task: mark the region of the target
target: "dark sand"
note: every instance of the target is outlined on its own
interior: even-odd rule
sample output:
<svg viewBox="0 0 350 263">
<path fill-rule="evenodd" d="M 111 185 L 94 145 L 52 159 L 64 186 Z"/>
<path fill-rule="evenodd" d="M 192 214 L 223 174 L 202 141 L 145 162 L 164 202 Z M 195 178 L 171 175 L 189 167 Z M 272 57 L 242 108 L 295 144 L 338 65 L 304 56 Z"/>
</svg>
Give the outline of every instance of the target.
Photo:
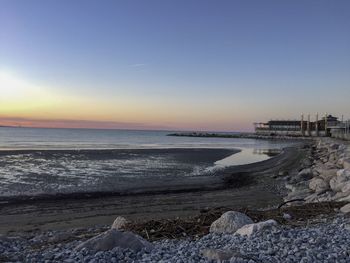
<svg viewBox="0 0 350 263">
<path fill-rule="evenodd" d="M 233 167 L 224 171 L 219 176 L 196 177 L 180 180 L 169 187 L 165 184 L 150 188 L 145 193 L 131 193 L 123 195 L 92 193 L 88 196 L 81 195 L 77 196 L 69 196 L 22 202 L 21 200 L 11 203 L 3 203 L 0 207 L 0 234 L 10 234 L 35 231 L 65 229 L 81 227 L 88 227 L 101 224 L 111 224 L 116 217 L 120 215 L 136 221 L 145 221 L 151 219 L 185 217 L 198 214 L 199 209 L 219 207 L 223 206 L 240 208 L 244 207 L 257 208 L 272 206 L 282 203 L 281 188 L 281 181 L 272 177 L 280 171 L 288 171 L 293 175 L 299 168 L 299 161 L 304 157 L 305 153 L 301 146 L 285 149 L 281 154 L 266 161 L 252 164 Z"/>
</svg>

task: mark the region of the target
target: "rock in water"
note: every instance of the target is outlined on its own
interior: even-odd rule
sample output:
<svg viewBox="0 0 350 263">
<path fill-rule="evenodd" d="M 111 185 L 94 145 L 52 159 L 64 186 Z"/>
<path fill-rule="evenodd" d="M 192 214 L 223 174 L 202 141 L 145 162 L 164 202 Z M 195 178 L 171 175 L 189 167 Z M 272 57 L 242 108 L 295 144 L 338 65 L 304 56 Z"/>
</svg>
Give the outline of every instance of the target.
<svg viewBox="0 0 350 263">
<path fill-rule="evenodd" d="M 111 229 L 113 229 L 120 230 L 125 229 L 126 225 L 128 224 L 128 220 L 121 216 L 118 216 L 114 221 L 111 227 Z"/>
<path fill-rule="evenodd" d="M 212 223 L 210 227 L 210 232 L 213 233 L 222 233 L 231 234 L 235 232 L 240 228 L 245 225 L 253 223 L 252 219 L 245 215 L 245 214 L 235 211 L 229 211 L 225 213 L 221 216 L 221 217 Z"/>
<path fill-rule="evenodd" d="M 253 234 L 267 229 L 277 225 L 278 223 L 274 220 L 268 220 L 262 222 L 245 225 L 237 230 L 235 233 L 240 235 L 249 237 Z"/>
<path fill-rule="evenodd" d="M 80 250 L 84 248 L 95 251 L 104 251 L 111 250 L 116 247 L 125 249 L 129 249 L 137 252 L 143 249 L 145 249 L 149 251 L 153 249 L 153 245 L 141 237 L 137 235 L 130 232 L 125 232 L 119 231 L 115 229 L 111 229 L 103 233 L 84 242 L 76 247 L 76 250 Z"/>
</svg>

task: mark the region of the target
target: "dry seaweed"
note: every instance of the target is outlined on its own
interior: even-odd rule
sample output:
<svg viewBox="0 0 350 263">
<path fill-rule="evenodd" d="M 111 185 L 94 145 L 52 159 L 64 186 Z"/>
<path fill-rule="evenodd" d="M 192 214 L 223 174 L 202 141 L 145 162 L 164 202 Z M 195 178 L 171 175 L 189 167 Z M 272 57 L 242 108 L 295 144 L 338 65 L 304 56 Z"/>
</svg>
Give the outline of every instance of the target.
<svg viewBox="0 0 350 263">
<path fill-rule="evenodd" d="M 158 220 L 152 220 L 141 223 L 133 223 L 128 225 L 126 230 L 128 230 L 138 234 L 149 240 L 157 240 L 167 238 L 169 239 L 191 237 L 189 238 L 198 238 L 209 233 L 209 229 L 212 222 L 219 218 L 224 212 L 231 210 L 237 210 L 227 207 L 222 207 L 218 208 L 201 210 L 199 215 L 187 218 L 182 218 Z M 344 205 L 344 203 L 338 202 L 322 202 L 318 203 L 313 203 L 296 206 L 283 207 L 274 209 L 266 210 L 240 209 L 239 211 L 244 213 L 250 217 L 256 222 L 272 219 L 276 220 L 280 224 L 285 224 L 293 226 L 297 226 L 308 225 L 314 219 L 321 215 L 331 216 L 335 214 L 337 209 Z M 286 220 L 284 217 L 285 212 L 290 215 L 292 219 Z"/>
</svg>

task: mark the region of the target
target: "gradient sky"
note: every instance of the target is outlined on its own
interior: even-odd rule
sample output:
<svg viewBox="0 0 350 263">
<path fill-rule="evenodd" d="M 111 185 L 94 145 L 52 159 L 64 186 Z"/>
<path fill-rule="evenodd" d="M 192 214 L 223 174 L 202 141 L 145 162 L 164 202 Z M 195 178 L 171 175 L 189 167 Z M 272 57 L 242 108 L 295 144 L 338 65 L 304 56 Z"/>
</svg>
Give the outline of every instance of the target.
<svg viewBox="0 0 350 263">
<path fill-rule="evenodd" d="M 12 125 L 62 127 L 210 130 L 251 130 L 253 122 L 267 120 L 271 118 L 298 118 L 302 112 L 307 113 L 325 112 L 350 117 L 350 1 L 295 0 L 291 1 L 243 0 L 216 1 L 192 0 L 127 1 L 0 0 L 0 125 Z"/>
</svg>

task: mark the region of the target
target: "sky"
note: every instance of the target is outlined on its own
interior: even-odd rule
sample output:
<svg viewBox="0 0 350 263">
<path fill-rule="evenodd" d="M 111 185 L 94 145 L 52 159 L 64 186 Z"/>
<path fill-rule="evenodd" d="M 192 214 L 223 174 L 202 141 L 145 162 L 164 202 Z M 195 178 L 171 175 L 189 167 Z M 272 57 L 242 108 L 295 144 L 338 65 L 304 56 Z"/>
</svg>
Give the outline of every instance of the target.
<svg viewBox="0 0 350 263">
<path fill-rule="evenodd" d="M 330 113 L 350 119 L 350 1 L 296 0 L 284 1 L 254 0 L 175 0 L 144 1 L 126 0 L 109 1 L 31 0 L 0 0 L 0 125 L 15 125 L 39 127 L 104 128 L 232 131 L 252 131 L 254 122 L 272 119 L 297 119 L 302 114 Z"/>
</svg>

